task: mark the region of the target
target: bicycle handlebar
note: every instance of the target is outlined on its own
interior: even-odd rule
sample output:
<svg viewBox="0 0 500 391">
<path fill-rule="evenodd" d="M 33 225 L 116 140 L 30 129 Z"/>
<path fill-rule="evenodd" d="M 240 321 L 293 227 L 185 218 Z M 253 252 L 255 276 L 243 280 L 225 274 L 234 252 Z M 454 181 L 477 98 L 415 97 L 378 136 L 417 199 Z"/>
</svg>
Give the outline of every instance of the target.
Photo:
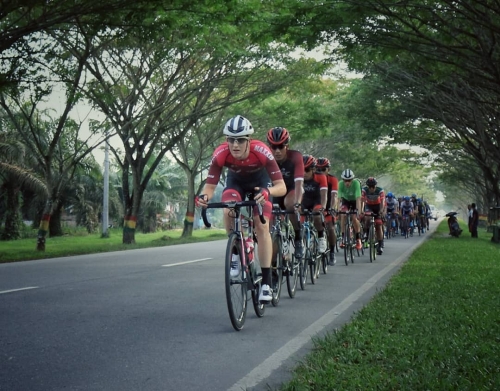
<svg viewBox="0 0 500 391">
<path fill-rule="evenodd" d="M 201 214 L 204 224 L 207 228 L 211 228 L 211 223 L 209 222 L 206 214 L 208 208 L 228 208 L 239 209 L 246 206 L 258 206 L 258 212 L 259 218 L 262 224 L 267 223 L 263 215 L 263 210 L 261 204 L 257 204 L 255 200 L 247 200 L 245 201 L 219 202 L 208 204 L 206 208 L 202 208 Z"/>
</svg>

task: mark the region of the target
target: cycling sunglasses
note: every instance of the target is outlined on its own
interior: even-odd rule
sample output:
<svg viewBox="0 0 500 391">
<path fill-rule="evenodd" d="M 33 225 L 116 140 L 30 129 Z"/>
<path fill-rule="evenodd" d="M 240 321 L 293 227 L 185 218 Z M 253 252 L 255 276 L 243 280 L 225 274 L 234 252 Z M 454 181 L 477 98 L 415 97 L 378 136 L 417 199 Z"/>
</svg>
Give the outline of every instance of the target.
<svg viewBox="0 0 500 391">
<path fill-rule="evenodd" d="M 242 144 L 248 141 L 250 139 L 246 137 L 241 137 L 237 138 L 233 137 L 227 137 L 227 142 L 231 144 L 237 143 L 238 144 Z"/>
<path fill-rule="evenodd" d="M 284 144 L 279 144 L 281 145 L 270 145 L 270 148 L 273 150 L 283 149 L 288 145 Z"/>
</svg>

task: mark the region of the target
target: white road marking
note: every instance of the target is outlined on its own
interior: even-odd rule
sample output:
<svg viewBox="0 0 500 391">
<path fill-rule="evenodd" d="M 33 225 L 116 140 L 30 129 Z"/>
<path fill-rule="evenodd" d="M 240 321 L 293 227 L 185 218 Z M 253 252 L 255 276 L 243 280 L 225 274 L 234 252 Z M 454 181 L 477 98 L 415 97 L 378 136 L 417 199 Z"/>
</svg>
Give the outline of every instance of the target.
<svg viewBox="0 0 500 391">
<path fill-rule="evenodd" d="M 213 259 L 214 258 L 204 258 L 200 259 L 194 260 L 182 262 L 171 264 L 162 265 L 162 267 L 170 267 L 182 265 L 193 263 L 200 262 Z"/>
<path fill-rule="evenodd" d="M 12 289 L 13 290 L 0 291 L 0 294 L 2 294 L 14 292 L 27 290 L 36 289 L 40 287 L 24 287 L 26 288 Z"/>
<path fill-rule="evenodd" d="M 254 387 L 269 376 L 284 363 L 283 362 L 305 345 L 310 342 L 312 337 L 321 331 L 338 317 L 342 313 L 345 311 L 366 292 L 371 288 L 383 277 L 393 269 L 401 264 L 416 248 L 412 247 L 390 264 L 373 276 L 363 285 L 351 294 L 335 307 L 304 330 L 296 337 L 287 343 L 241 379 L 228 389 L 228 391 L 240 391 Z"/>
</svg>

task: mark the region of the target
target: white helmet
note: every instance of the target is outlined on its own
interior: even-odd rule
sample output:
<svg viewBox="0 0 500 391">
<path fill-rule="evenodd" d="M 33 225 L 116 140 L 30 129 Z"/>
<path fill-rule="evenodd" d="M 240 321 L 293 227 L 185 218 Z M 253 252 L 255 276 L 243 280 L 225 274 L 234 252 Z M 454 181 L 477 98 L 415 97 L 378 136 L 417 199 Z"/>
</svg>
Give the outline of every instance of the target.
<svg viewBox="0 0 500 391">
<path fill-rule="evenodd" d="M 243 116 L 238 115 L 228 120 L 223 129 L 223 134 L 227 136 L 248 136 L 254 133 L 254 129 L 251 123 Z"/>
<path fill-rule="evenodd" d="M 346 169 L 342 172 L 341 177 L 344 180 L 350 180 L 354 179 L 354 175 L 353 171 L 349 169 Z"/>
</svg>

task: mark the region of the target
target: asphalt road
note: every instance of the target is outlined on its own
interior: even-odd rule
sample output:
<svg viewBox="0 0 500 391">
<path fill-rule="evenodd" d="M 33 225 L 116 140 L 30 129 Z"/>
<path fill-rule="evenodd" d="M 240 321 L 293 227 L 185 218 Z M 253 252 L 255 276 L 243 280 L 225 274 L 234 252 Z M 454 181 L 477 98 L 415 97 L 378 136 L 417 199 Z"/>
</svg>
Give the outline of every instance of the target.
<svg viewBox="0 0 500 391">
<path fill-rule="evenodd" d="M 305 291 L 298 289 L 295 299 L 288 298 L 285 285 L 278 307 L 267 306 L 264 318 L 257 318 L 250 304 L 244 329 L 239 332 L 233 330 L 227 313 L 223 281 L 223 259 L 226 241 L 221 241 L 15 263 L 0 265 L 0 390 L 16 391 L 59 390 L 191 390 L 270 390 L 290 378 L 290 370 L 312 348 L 311 338 L 331 331 L 346 323 L 383 286 L 428 234 L 407 239 L 397 238 L 386 241 L 385 253 L 370 264 L 367 252 L 347 267 L 340 258 L 335 267 L 330 267 L 327 275 L 322 274 L 315 285 L 308 284 Z M 439 224 L 432 221 L 431 229 Z"/>
</svg>

